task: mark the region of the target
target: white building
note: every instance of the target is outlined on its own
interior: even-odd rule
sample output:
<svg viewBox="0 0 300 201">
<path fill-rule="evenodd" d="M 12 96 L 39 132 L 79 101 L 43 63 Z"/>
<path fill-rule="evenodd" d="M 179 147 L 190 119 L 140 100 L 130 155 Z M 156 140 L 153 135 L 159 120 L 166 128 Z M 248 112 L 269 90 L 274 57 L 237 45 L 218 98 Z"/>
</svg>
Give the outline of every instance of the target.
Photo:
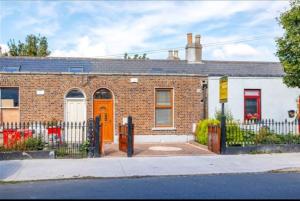
<svg viewBox="0 0 300 201">
<path fill-rule="evenodd" d="M 283 82 L 282 76 L 279 75 L 270 70 L 269 75 L 268 76 L 264 75 L 259 71 L 256 72 L 257 76 L 253 75 L 249 76 L 238 76 L 238 73 L 234 76 L 228 76 L 228 101 L 225 105 L 225 110 L 231 113 L 234 119 L 242 121 L 251 118 L 256 112 L 259 119 L 274 119 L 275 121 L 292 120 L 295 118 L 289 118 L 288 111 L 291 110 L 297 110 L 297 102 L 299 101 L 300 89 L 296 88 L 288 88 Z M 219 80 L 220 76 L 209 76 L 208 81 L 208 114 L 209 118 L 214 118 L 217 110 L 221 111 L 221 105 L 219 102 Z M 279 68 L 280 64 L 272 66 L 275 68 Z M 258 69 L 254 69 L 253 73 Z"/>
</svg>

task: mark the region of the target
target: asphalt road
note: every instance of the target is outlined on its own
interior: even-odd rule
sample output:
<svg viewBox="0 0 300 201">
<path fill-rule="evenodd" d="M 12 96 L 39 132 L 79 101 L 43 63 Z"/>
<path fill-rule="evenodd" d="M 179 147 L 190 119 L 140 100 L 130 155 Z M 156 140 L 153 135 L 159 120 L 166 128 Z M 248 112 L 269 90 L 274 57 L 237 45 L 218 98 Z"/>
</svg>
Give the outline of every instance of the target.
<svg viewBox="0 0 300 201">
<path fill-rule="evenodd" d="M 156 177 L 131 178 L 115 179 L 85 179 L 63 180 L 47 181 L 29 182 L 10 184 L 0 184 L 0 199 L 17 199 L 21 198 L 26 199 L 65 199 L 81 199 L 86 198 L 91 199 L 95 198 L 100 199 L 128 199 L 132 198 L 141 199 L 145 198 L 152 199 L 192 199 L 196 198 L 201 199 L 209 199 L 220 198 L 229 199 L 258 198 L 295 199 L 300 198 L 300 174 L 294 173 L 260 173 L 258 174 L 234 174 L 212 175 L 182 176 Z"/>
</svg>

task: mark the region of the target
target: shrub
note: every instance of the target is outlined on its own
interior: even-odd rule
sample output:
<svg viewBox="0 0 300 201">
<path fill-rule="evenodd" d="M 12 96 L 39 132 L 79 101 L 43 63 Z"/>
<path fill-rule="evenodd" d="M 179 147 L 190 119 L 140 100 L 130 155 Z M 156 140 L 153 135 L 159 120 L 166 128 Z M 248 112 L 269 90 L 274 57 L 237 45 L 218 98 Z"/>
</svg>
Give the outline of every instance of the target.
<svg viewBox="0 0 300 201">
<path fill-rule="evenodd" d="M 25 148 L 25 150 L 43 150 L 44 146 L 44 143 L 43 143 L 41 138 L 29 138 L 24 142 Z"/>
<path fill-rule="evenodd" d="M 268 127 L 261 127 L 259 130 L 258 134 L 256 135 L 254 140 L 256 144 L 279 144 L 283 143 L 283 139 L 278 135 L 270 130 Z"/>
<path fill-rule="evenodd" d="M 196 132 L 196 137 L 197 141 L 201 144 L 207 145 L 208 137 L 208 125 L 219 125 L 220 123 L 221 122 L 215 119 L 203 119 L 205 120 L 200 120 L 197 126 L 195 134 Z"/>
<path fill-rule="evenodd" d="M 0 151 L 32 151 L 43 150 L 44 146 L 44 143 L 43 143 L 41 138 L 29 138 L 24 141 L 19 141 L 13 142 L 15 143 L 10 146 L 6 146 L 0 147 Z"/>
<path fill-rule="evenodd" d="M 226 121 L 233 121 L 233 116 L 230 111 L 225 111 L 225 114 L 224 114 L 226 118 Z M 215 119 L 216 119 L 221 122 L 222 112 L 218 110 L 215 112 Z"/>
</svg>

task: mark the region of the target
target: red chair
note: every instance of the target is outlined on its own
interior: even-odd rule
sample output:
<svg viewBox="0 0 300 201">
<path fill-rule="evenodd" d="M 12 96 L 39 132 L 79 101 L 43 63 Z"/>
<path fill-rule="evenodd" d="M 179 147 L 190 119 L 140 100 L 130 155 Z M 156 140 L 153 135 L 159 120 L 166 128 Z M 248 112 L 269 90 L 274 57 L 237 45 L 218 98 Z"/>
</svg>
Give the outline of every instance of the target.
<svg viewBox="0 0 300 201">
<path fill-rule="evenodd" d="M 50 128 L 46 129 L 48 130 L 48 135 L 52 135 L 54 138 L 54 136 L 59 139 L 60 143 L 62 143 L 61 136 L 61 128 L 53 127 L 54 128 Z"/>
</svg>

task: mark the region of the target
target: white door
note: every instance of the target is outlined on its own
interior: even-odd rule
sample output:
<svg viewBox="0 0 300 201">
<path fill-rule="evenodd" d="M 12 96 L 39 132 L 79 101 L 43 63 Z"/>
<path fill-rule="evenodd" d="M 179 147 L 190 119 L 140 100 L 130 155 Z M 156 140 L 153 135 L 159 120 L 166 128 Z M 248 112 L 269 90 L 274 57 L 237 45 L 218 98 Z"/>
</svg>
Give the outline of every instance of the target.
<svg viewBox="0 0 300 201">
<path fill-rule="evenodd" d="M 79 99 L 78 100 L 74 99 L 68 99 L 66 100 L 65 115 L 65 139 L 69 142 L 82 142 L 82 141 L 85 137 L 86 129 L 86 104 L 85 100 Z"/>
</svg>

